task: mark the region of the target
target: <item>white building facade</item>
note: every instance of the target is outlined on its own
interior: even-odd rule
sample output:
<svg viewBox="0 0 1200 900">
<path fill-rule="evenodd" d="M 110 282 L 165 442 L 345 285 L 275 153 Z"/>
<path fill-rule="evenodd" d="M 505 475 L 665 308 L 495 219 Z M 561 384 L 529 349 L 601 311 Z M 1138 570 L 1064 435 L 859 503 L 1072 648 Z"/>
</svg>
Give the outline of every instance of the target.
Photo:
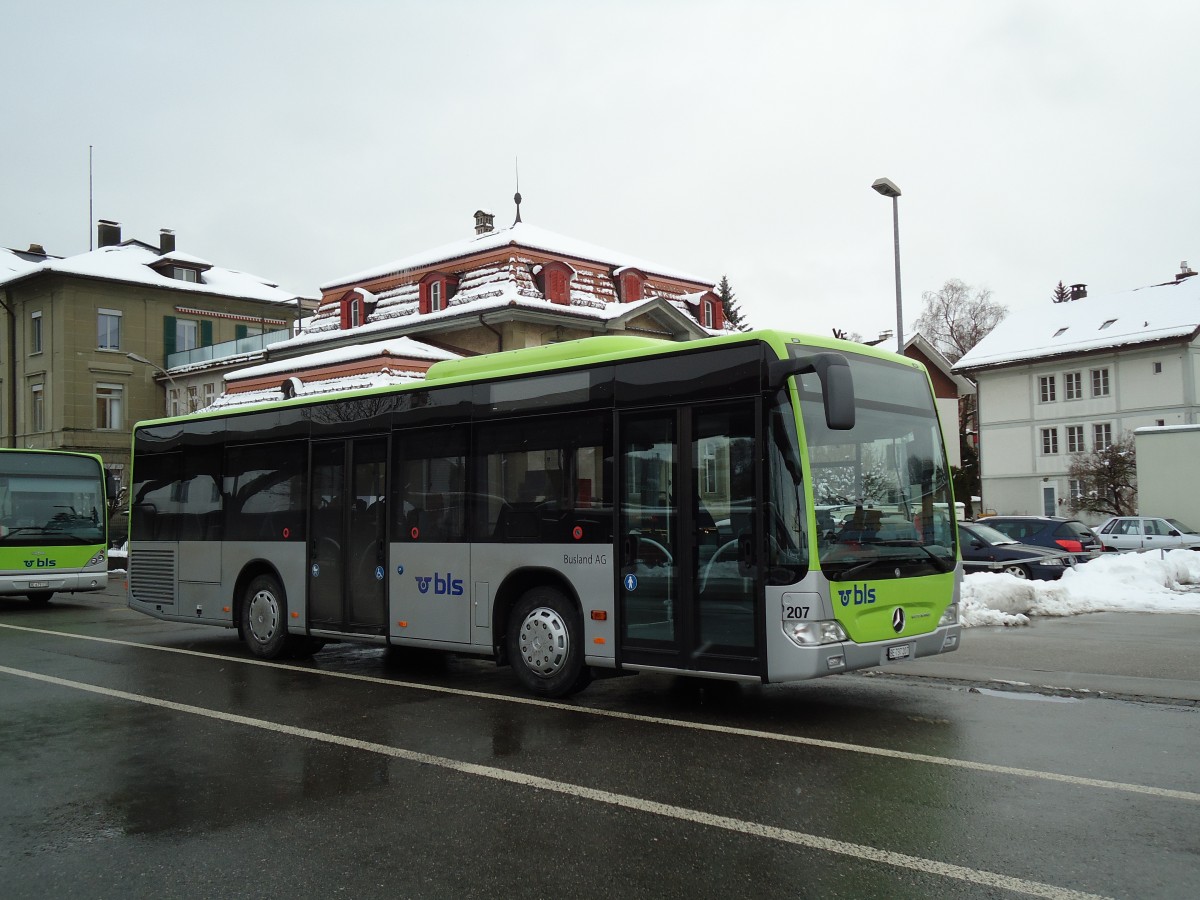
<svg viewBox="0 0 1200 900">
<path fill-rule="evenodd" d="M 1072 456 L 1106 446 L 1143 427 L 1200 424 L 1200 283 L 1185 266 L 1175 281 L 1118 294 L 1090 297 L 1014 312 L 955 365 L 954 371 L 974 379 L 977 385 L 983 508 L 1000 514 L 1073 515 L 1069 505 L 1081 486 L 1068 476 Z M 1080 514 L 1089 525 L 1099 520 Z"/>
</svg>

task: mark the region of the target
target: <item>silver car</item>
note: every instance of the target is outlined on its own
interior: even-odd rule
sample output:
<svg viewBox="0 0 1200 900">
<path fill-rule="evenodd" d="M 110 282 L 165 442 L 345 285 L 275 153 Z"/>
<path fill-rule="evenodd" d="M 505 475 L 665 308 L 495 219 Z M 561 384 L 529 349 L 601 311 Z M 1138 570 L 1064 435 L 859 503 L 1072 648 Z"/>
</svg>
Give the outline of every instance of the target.
<svg viewBox="0 0 1200 900">
<path fill-rule="evenodd" d="M 1182 548 L 1200 550 L 1200 533 L 1176 519 L 1139 516 L 1111 517 L 1096 530 L 1105 551 L 1165 549 Z"/>
</svg>

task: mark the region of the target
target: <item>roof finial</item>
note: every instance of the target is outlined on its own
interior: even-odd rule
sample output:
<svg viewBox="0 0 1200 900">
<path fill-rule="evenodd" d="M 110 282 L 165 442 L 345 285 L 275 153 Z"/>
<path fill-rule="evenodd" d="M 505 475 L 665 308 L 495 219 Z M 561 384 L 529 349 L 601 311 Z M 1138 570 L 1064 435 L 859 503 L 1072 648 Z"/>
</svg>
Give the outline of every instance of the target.
<svg viewBox="0 0 1200 900">
<path fill-rule="evenodd" d="M 514 201 L 516 205 L 516 216 L 514 225 L 522 222 L 520 210 L 520 205 L 522 201 L 522 197 L 519 191 L 519 160 L 515 156 L 514 161 L 514 165 L 517 191 L 514 195 Z"/>
</svg>

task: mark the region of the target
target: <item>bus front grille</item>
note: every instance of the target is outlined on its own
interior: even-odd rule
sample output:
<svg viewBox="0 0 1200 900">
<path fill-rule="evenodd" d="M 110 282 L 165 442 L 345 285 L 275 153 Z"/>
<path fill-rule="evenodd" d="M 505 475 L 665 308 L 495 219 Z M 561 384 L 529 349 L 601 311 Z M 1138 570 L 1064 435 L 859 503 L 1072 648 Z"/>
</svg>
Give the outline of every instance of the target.
<svg viewBox="0 0 1200 900">
<path fill-rule="evenodd" d="M 154 604 L 175 604 L 176 568 L 176 555 L 173 549 L 140 549 L 130 554 L 129 577 L 130 591 L 134 599 L 140 602 Z"/>
</svg>

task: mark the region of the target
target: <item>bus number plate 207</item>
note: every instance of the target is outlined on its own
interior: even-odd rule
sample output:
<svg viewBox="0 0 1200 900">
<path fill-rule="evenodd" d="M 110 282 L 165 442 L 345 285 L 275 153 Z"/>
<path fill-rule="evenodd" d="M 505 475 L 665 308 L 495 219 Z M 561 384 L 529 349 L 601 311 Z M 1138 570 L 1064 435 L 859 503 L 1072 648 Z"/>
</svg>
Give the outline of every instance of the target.
<svg viewBox="0 0 1200 900">
<path fill-rule="evenodd" d="M 904 645 L 892 646 L 887 649 L 887 658 L 890 660 L 900 660 L 910 657 L 912 648 L 911 645 L 905 644 Z"/>
</svg>

